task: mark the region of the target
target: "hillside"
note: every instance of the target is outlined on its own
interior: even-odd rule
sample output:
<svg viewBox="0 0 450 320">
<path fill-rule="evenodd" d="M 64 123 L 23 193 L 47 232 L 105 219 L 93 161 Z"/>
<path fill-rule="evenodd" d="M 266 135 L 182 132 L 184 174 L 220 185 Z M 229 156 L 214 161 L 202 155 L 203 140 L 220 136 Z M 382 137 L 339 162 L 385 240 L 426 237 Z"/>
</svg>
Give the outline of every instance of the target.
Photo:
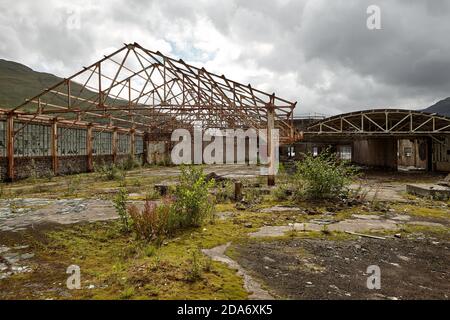
<svg viewBox="0 0 450 320">
<path fill-rule="evenodd" d="M 51 74 L 45 73 L 37 72 L 24 65 L 14 62 L 0 59 L 0 108 L 9 108 L 14 107 L 22 103 L 27 98 L 33 97 L 52 85 L 53 85 L 63 80 Z"/>
<path fill-rule="evenodd" d="M 424 109 L 424 111 L 429 112 L 436 113 L 447 116 L 450 116 L 450 97 L 447 98 L 438 102 L 432 106 L 426 109 Z"/>
<path fill-rule="evenodd" d="M 18 106 L 26 100 L 24 99 L 32 98 L 46 89 L 62 81 L 63 79 L 51 74 L 34 71 L 30 68 L 24 65 L 14 62 L 0 59 L 0 108 L 10 108 Z M 66 98 L 61 96 L 56 96 L 46 101 L 48 102 L 64 105 L 66 104 Z M 92 99 L 96 94 L 86 88 L 79 96 L 85 99 Z M 81 85 L 72 82 L 72 90 L 79 93 L 82 89 Z M 120 100 L 115 101 L 107 97 L 104 103 L 114 105 L 115 103 L 119 104 Z M 82 108 L 88 105 L 78 102 L 77 107 Z"/>
<path fill-rule="evenodd" d="M 39 72 L 35 71 L 28 67 L 19 63 L 0 59 L 0 108 L 5 109 L 16 107 L 22 103 L 27 99 L 31 98 L 39 94 L 46 89 L 62 81 L 63 79 L 51 74 Z M 98 95 L 86 88 L 82 89 L 80 84 L 72 82 L 71 89 L 75 92 L 83 92 L 78 96 L 84 99 L 92 100 L 92 97 Z M 66 105 L 66 97 L 53 95 L 47 97 L 46 102 L 61 105 Z M 105 104 L 110 105 L 123 105 L 125 103 L 123 100 L 106 97 Z M 77 108 L 83 109 L 91 106 L 87 103 L 77 102 Z M 95 118 L 94 121 L 98 123 L 109 123 L 108 119 Z M 21 109 L 24 111 L 30 111 L 34 112 L 36 109 L 35 105 Z M 64 115 L 68 119 L 72 119 L 75 115 L 72 113 Z M 125 128 L 129 125 L 121 123 Z"/>
</svg>

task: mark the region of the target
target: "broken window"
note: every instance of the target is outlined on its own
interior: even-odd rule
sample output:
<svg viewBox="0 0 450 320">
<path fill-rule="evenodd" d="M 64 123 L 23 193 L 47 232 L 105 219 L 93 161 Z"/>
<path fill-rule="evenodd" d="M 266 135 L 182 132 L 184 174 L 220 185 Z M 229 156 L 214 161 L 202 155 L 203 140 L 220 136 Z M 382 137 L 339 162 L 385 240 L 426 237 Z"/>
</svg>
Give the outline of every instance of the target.
<svg viewBox="0 0 450 320">
<path fill-rule="evenodd" d="M 94 155 L 111 155 L 112 153 L 112 133 L 110 132 L 94 132 L 93 146 L 93 150 L 92 151 Z"/>
<path fill-rule="evenodd" d="M 318 156 L 318 147 L 316 146 L 315 145 L 312 149 L 312 153 L 314 157 Z"/>
<path fill-rule="evenodd" d="M 2 121 L 0 121 L 0 155 L 1 157 L 5 157 L 6 155 L 6 122 Z"/>
<path fill-rule="evenodd" d="M 81 155 L 87 155 L 86 144 L 86 137 L 87 133 L 86 130 L 82 129 L 69 128 L 59 127 L 58 130 L 58 155 L 64 156 Z"/>
<path fill-rule="evenodd" d="M 291 158 L 295 157 L 295 147 L 293 146 L 289 146 L 288 149 L 288 157 Z"/>
<path fill-rule="evenodd" d="M 143 137 L 141 136 L 135 136 L 135 154 L 142 154 L 144 152 L 143 147 Z"/>
<path fill-rule="evenodd" d="M 118 146 L 117 153 L 120 154 L 126 154 L 130 153 L 130 136 L 126 134 L 118 134 Z"/>
<path fill-rule="evenodd" d="M 48 156 L 51 155 L 50 139 L 51 135 L 51 130 L 50 126 L 48 126 L 37 124 L 28 124 L 17 122 L 14 125 L 14 129 L 16 133 L 14 137 L 14 155 L 20 157 Z"/>
<path fill-rule="evenodd" d="M 352 147 L 350 146 L 339 146 L 338 149 L 338 155 L 339 159 L 344 160 L 349 160 L 349 162 L 352 158 Z"/>
</svg>

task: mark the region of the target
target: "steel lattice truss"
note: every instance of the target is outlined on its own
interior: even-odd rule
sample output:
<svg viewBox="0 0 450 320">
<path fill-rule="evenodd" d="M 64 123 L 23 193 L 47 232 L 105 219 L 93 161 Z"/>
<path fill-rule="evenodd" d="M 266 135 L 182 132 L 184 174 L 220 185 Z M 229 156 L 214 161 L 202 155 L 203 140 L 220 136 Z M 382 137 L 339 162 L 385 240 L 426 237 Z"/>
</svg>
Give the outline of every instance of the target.
<svg viewBox="0 0 450 320">
<path fill-rule="evenodd" d="M 135 43 L 127 45 L 97 62 L 25 102 L 12 111 L 26 115 L 31 118 L 46 116 L 66 121 L 70 120 L 74 125 L 78 123 L 91 123 L 109 127 L 131 128 L 145 132 L 156 130 L 167 132 L 180 127 L 191 129 L 195 126 L 200 126 L 205 129 L 210 128 L 267 128 L 267 110 L 275 111 L 275 127 L 280 129 L 280 139 L 291 141 L 297 137 L 293 125 L 293 112 L 296 104 L 256 89 L 248 85 L 244 85 L 188 64 L 181 60 L 174 59 L 157 52 L 150 51 Z"/>
<path fill-rule="evenodd" d="M 344 114 L 324 119 L 313 124 L 306 129 L 305 135 L 366 135 L 433 135 L 450 134 L 450 118 L 430 113 L 416 111 L 389 109 L 382 109 L 380 110 L 372 110 L 362 111 Z"/>
</svg>

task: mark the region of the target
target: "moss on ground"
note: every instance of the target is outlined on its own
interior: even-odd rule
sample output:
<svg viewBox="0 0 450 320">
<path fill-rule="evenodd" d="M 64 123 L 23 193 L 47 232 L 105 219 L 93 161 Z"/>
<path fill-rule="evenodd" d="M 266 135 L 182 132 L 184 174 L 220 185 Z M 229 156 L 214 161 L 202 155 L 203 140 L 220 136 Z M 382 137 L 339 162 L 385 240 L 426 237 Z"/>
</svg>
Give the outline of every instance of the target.
<svg viewBox="0 0 450 320">
<path fill-rule="evenodd" d="M 15 275 L 2 283 L 2 288 L 14 288 L 34 286 L 39 288 L 32 293 L 32 298 L 45 298 L 62 299 L 70 297 L 76 299 L 240 299 L 245 299 L 247 294 L 243 287 L 242 278 L 233 270 L 202 255 L 197 262 L 200 273 L 198 279 L 192 280 L 190 276 L 193 266 L 193 253 L 201 248 L 211 248 L 243 236 L 243 228 L 231 222 L 220 222 L 184 232 L 169 240 L 149 253 L 148 243 L 137 241 L 132 234 L 124 234 L 120 232 L 118 222 L 103 222 L 99 223 L 76 225 L 46 233 L 45 240 L 32 242 L 33 249 L 40 267 L 33 273 Z M 66 269 L 71 263 L 81 267 L 82 290 L 65 290 Z M 19 289 L 10 297 L 23 298 L 30 298 L 30 296 L 21 296 Z M 5 289 L 3 295 L 11 290 Z"/>
<path fill-rule="evenodd" d="M 439 207 L 432 207 L 420 205 L 404 204 L 400 204 L 392 206 L 398 212 L 409 215 L 418 217 L 431 218 L 450 218 L 450 208 L 441 206 Z"/>
<path fill-rule="evenodd" d="M 2 184 L 2 188 L 0 197 L 8 199 L 18 197 L 23 198 L 27 197 L 56 199 L 55 198 L 65 199 L 76 198 L 92 198 L 111 199 L 119 188 L 125 186 L 130 193 L 145 192 L 157 182 L 161 182 L 161 176 L 155 175 L 162 168 L 156 167 L 144 168 L 139 171 L 136 170 L 128 171 L 124 179 L 110 180 L 106 180 L 95 173 L 84 173 L 72 175 L 52 177 L 51 179 L 45 178 L 27 179 L 8 184 Z M 177 177 L 165 174 L 164 181 L 171 181 Z M 140 197 L 135 200 L 140 200 L 145 197 Z"/>
<path fill-rule="evenodd" d="M 349 207 L 337 205 L 331 201 L 292 203 L 288 201 L 278 202 L 269 195 L 260 195 L 261 202 L 247 210 L 237 210 L 234 202 L 216 204 L 216 212 L 233 212 L 227 220 L 216 220 L 199 228 L 184 231 L 165 241 L 161 246 L 136 240 L 133 235 L 120 232 L 118 222 L 114 221 L 74 225 L 53 229 L 38 236 L 23 235 L 24 244 L 30 244 L 36 256 L 33 260 L 34 272 L 15 275 L 0 282 L 0 298 L 105 299 L 245 299 L 248 295 L 244 289 L 242 278 L 224 264 L 215 262 L 200 254 L 198 259 L 193 259 L 200 249 L 212 248 L 230 242 L 234 243 L 225 253 L 232 258 L 236 258 L 235 245 L 251 241 L 288 241 L 294 239 L 324 239 L 332 241 L 349 240 L 358 237 L 341 232 L 330 232 L 325 228 L 321 231 L 289 231 L 280 237 L 249 239 L 248 234 L 264 226 L 277 226 L 307 222 L 313 219 L 324 219 L 338 221 L 350 218 L 354 214 L 366 214 L 387 215 L 381 211 L 360 205 Z M 128 193 L 138 193 L 131 200 L 143 200 L 147 191 L 159 180 L 170 181 L 176 177 L 155 175 L 159 168 L 151 167 L 136 171 L 130 171 L 124 180 L 101 181 L 96 174 L 85 174 L 34 181 L 23 181 L 2 186 L 2 197 L 83 198 L 112 198 L 119 187 L 126 186 Z M 442 202 L 422 202 L 414 204 L 395 204 L 390 207 L 396 212 L 424 218 L 449 218 L 449 208 Z M 448 238 L 449 228 L 409 225 L 404 224 L 400 233 L 410 236 L 423 234 Z M 72 264 L 81 266 L 82 290 L 67 290 L 65 284 L 67 267 Z M 272 212 L 259 211 L 275 205 L 292 205 L 307 209 L 312 214 L 300 214 L 294 211 Z M 400 231 L 386 231 L 367 234 L 391 236 Z"/>
</svg>

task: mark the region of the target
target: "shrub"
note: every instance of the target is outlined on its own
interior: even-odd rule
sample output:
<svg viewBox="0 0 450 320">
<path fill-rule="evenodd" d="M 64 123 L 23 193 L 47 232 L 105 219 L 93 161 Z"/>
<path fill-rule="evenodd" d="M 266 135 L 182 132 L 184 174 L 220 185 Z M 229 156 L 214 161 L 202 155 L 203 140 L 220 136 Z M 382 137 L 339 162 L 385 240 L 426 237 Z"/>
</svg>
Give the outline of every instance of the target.
<svg viewBox="0 0 450 320">
<path fill-rule="evenodd" d="M 150 244 L 150 245 L 145 246 L 143 250 L 143 254 L 147 257 L 151 257 L 155 255 L 157 252 L 157 248 L 153 245 Z"/>
<path fill-rule="evenodd" d="M 128 156 L 127 159 L 120 164 L 120 168 L 123 170 L 131 170 L 137 168 L 139 168 L 141 165 L 139 161 L 135 158 L 131 156 Z"/>
<path fill-rule="evenodd" d="M 126 202 L 127 196 L 123 189 L 119 192 L 114 201 L 117 212 L 121 218 L 122 224 L 127 230 L 130 228 L 136 233 L 137 237 L 148 241 L 155 240 L 162 242 L 163 237 L 173 234 L 176 230 L 191 227 L 201 226 L 205 219 L 212 216 L 213 203 L 209 197 L 209 190 L 215 182 L 211 181 L 207 182 L 202 169 L 191 167 L 181 167 L 180 183 L 176 188 L 174 192 L 174 199 L 168 197 L 163 199 L 162 203 L 158 205 L 154 202 L 147 199 L 142 211 L 133 205 L 126 210 Z"/>
<path fill-rule="evenodd" d="M 192 253 L 190 264 L 190 266 L 187 272 L 187 280 L 191 282 L 194 282 L 200 279 L 201 279 L 203 271 L 202 269 L 202 265 L 200 259 L 200 255 L 199 250 L 193 250 Z"/>
<path fill-rule="evenodd" d="M 355 204 L 366 203 L 367 201 L 368 194 L 370 190 L 369 188 L 365 188 L 361 182 L 360 182 L 357 188 L 349 190 L 348 195 L 348 199 L 349 203 L 351 202 L 355 203 Z M 375 197 L 371 200 L 375 200 L 376 198 L 377 193 L 373 196 Z"/>
<path fill-rule="evenodd" d="M 209 196 L 209 190 L 214 184 L 213 180 L 207 181 L 202 169 L 191 166 L 188 167 L 182 166 L 181 169 L 180 181 L 175 190 L 175 201 L 174 206 L 175 214 L 171 216 L 171 220 L 170 223 L 172 228 L 177 228 L 196 227 L 201 225 L 205 219 L 212 217 L 213 203 Z"/>
<path fill-rule="evenodd" d="M 294 179 L 295 195 L 312 199 L 336 198 L 345 195 L 348 191 L 348 187 L 357 174 L 356 168 L 336 159 L 328 150 L 315 157 L 310 154 L 305 155 L 304 159 L 296 163 L 297 169 Z"/>
<path fill-rule="evenodd" d="M 77 175 L 73 176 L 71 176 L 67 179 L 66 183 L 67 185 L 67 189 L 65 194 L 69 196 L 76 194 L 79 191 L 81 183 L 81 177 Z"/>
<path fill-rule="evenodd" d="M 216 200 L 218 202 L 227 202 L 234 199 L 234 186 L 232 182 L 230 181 L 225 181 L 222 183 L 217 183 Z"/>
<path fill-rule="evenodd" d="M 145 195 L 146 202 L 147 201 L 156 200 L 160 198 L 160 193 L 156 190 L 154 186 L 148 190 Z"/>
<path fill-rule="evenodd" d="M 260 189 L 258 188 L 247 188 L 244 193 L 244 202 L 245 202 L 251 206 L 259 204 L 262 202 L 263 195 Z"/>
<path fill-rule="evenodd" d="M 272 195 L 275 200 L 280 201 L 284 201 L 289 199 L 292 194 L 292 187 L 287 183 L 280 182 L 272 191 Z"/>
<path fill-rule="evenodd" d="M 120 295 L 120 299 L 127 300 L 131 298 L 135 293 L 134 288 L 132 287 L 128 287 L 122 291 Z"/>
<path fill-rule="evenodd" d="M 124 188 L 120 188 L 118 193 L 113 200 L 116 211 L 118 213 L 121 224 L 123 230 L 128 232 L 129 231 L 131 226 L 129 214 L 128 214 L 126 205 L 128 198 L 128 194 L 126 189 Z"/>
<path fill-rule="evenodd" d="M 329 229 L 327 225 L 323 225 L 322 229 L 321 230 L 322 234 L 327 235 L 331 235 L 332 233 Z"/>
<path fill-rule="evenodd" d="M 128 213 L 132 222 L 132 227 L 138 237 L 138 238 L 147 240 L 162 239 L 169 231 L 169 217 L 171 213 L 172 204 L 170 200 L 165 199 L 163 203 L 159 207 L 155 202 L 149 201 L 145 202 L 143 210 L 140 212 L 138 208 L 133 205 L 128 208 Z"/>
<path fill-rule="evenodd" d="M 124 181 L 126 176 L 126 173 L 118 166 L 114 164 L 110 165 L 102 165 L 95 168 L 96 173 L 97 172 L 101 179 L 106 180 L 112 181 L 113 180 Z"/>
</svg>

